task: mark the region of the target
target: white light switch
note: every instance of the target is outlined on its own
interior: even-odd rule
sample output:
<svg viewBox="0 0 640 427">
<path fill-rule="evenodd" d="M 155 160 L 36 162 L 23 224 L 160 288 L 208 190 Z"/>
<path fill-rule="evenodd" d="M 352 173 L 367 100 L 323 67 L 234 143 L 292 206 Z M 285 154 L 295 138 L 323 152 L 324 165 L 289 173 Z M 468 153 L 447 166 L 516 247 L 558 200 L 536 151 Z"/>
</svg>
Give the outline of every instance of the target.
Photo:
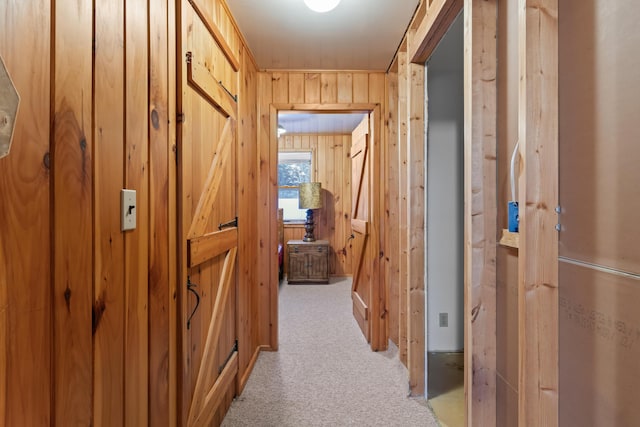
<svg viewBox="0 0 640 427">
<path fill-rule="evenodd" d="M 136 228 L 136 212 L 137 208 L 136 201 L 136 190 L 121 189 L 121 225 L 122 231 L 132 230 Z"/>
</svg>

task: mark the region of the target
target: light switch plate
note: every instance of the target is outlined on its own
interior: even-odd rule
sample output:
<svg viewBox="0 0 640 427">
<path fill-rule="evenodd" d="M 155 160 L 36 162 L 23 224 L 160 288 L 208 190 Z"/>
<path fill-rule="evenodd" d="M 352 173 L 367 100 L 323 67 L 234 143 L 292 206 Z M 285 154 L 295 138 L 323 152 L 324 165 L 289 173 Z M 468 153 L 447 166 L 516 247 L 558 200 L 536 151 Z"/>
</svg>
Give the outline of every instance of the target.
<svg viewBox="0 0 640 427">
<path fill-rule="evenodd" d="M 132 230 L 136 228 L 137 205 L 136 202 L 136 190 L 121 189 L 121 227 L 122 231 Z"/>
</svg>

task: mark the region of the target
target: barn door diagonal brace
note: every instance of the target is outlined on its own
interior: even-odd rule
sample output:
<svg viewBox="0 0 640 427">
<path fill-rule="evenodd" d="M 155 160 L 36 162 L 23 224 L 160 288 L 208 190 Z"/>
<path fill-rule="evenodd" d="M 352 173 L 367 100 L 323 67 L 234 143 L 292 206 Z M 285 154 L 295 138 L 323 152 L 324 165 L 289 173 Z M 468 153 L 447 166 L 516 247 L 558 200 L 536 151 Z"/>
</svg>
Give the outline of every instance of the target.
<svg viewBox="0 0 640 427">
<path fill-rule="evenodd" d="M 200 303 L 200 296 L 196 290 L 194 289 L 198 286 L 190 281 L 190 277 L 188 275 L 187 282 L 187 291 L 192 293 L 195 295 L 196 299 L 196 303 L 194 308 L 187 320 L 187 329 L 190 329 L 190 323 L 197 310 Z"/>
</svg>

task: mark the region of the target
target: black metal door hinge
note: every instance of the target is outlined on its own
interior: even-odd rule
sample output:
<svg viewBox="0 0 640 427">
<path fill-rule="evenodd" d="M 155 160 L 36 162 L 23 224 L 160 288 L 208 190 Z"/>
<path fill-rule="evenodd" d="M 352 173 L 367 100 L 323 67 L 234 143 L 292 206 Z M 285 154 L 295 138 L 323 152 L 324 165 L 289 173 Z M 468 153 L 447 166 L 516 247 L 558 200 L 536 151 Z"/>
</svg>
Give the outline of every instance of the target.
<svg viewBox="0 0 640 427">
<path fill-rule="evenodd" d="M 220 86 L 226 91 L 233 100 L 237 103 L 238 101 L 238 96 L 231 93 L 231 91 L 224 85 L 222 81 L 219 81 Z"/>
<path fill-rule="evenodd" d="M 233 357 L 234 353 L 238 351 L 238 340 L 235 340 L 235 341 L 234 345 L 229 354 L 222 365 L 220 365 L 219 370 L 219 374 L 221 374 L 224 369 L 231 359 Z"/>
<path fill-rule="evenodd" d="M 218 227 L 219 230 L 222 230 L 223 228 L 236 227 L 237 229 L 238 225 L 238 219 L 237 215 L 234 219 L 225 223 L 220 223 Z"/>
</svg>

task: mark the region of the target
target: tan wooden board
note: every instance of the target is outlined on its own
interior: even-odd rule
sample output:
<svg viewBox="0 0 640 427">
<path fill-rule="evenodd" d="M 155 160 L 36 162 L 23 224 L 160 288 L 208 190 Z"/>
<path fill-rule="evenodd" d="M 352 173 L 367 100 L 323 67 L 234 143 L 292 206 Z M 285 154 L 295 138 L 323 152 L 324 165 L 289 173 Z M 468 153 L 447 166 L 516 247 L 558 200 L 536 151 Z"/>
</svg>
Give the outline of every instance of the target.
<svg viewBox="0 0 640 427">
<path fill-rule="evenodd" d="M 0 54 L 0 158 L 7 156 L 10 151 L 20 100 L 19 95 L 5 65 L 4 60 Z"/>
<path fill-rule="evenodd" d="M 519 396 L 519 425 L 558 425 L 558 235 L 555 226 L 559 222 L 555 209 L 558 202 L 558 0 L 524 0 L 520 2 L 519 17 L 520 88 L 519 95 L 519 148 L 521 155 L 521 171 L 519 181 L 519 232 L 520 236 L 519 255 Z"/>
<path fill-rule="evenodd" d="M 425 120 L 427 120 L 425 108 L 425 65 L 409 64 L 408 69 L 409 78 L 408 85 L 408 118 L 407 167 L 407 225 L 408 259 L 407 263 L 408 281 L 408 319 L 407 337 L 408 341 L 407 356 L 407 366 L 409 370 L 409 382 L 411 394 L 415 396 L 422 396 L 425 392 L 425 356 L 426 352 L 425 297 L 425 218 L 424 214 L 426 198 L 424 188 L 424 180 L 426 155 L 425 150 Z"/>
<path fill-rule="evenodd" d="M 54 386 L 54 365 L 56 358 L 51 331 L 54 302 L 52 268 L 54 254 L 52 228 L 54 206 L 51 202 L 53 179 L 51 168 L 49 153 L 52 135 L 50 95 L 53 89 L 51 80 L 53 40 L 51 2 L 37 0 L 30 2 L 0 2 L 0 11 L 3 21 L 0 31 L 0 54 L 21 98 L 20 109 L 13 132 L 14 141 L 9 155 L 0 159 L 0 275 L 0 397 L 0 425 L 33 425 L 54 423 L 54 403 L 51 399 L 51 391 Z M 0 114 L 0 133 L 8 131 L 11 126 L 9 110 Z"/>
<path fill-rule="evenodd" d="M 147 38 L 148 26 L 147 22 L 148 4 L 146 0 L 135 0 L 126 2 L 125 17 L 126 38 L 125 73 L 127 77 L 125 84 L 125 90 L 127 94 L 124 107 L 128 114 L 128 118 L 125 123 L 125 155 L 128 160 L 125 164 L 124 188 L 136 190 L 137 216 L 146 220 L 138 221 L 136 229 L 125 234 L 125 297 L 124 346 L 127 359 L 125 363 L 124 386 L 125 393 L 124 404 L 124 422 L 125 426 L 149 425 L 149 402 L 149 253 L 150 225 L 148 220 L 150 212 L 150 199 L 149 144 L 140 141 L 149 141 L 150 118 L 148 86 L 137 83 L 146 79 L 149 74 L 149 56 Z"/>
</svg>

